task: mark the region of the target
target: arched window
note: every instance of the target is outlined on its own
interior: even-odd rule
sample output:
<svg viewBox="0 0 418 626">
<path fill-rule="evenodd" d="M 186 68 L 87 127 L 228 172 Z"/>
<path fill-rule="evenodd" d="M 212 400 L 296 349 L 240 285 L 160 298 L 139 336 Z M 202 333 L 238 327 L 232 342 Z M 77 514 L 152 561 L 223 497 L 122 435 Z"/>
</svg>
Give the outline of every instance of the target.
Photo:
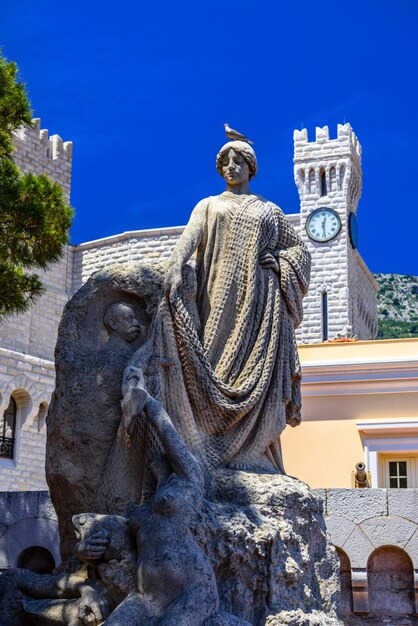
<svg viewBox="0 0 418 626">
<path fill-rule="evenodd" d="M 19 555 L 17 561 L 17 567 L 26 569 L 39 574 L 51 574 L 55 567 L 55 561 L 53 556 L 49 550 L 41 546 L 32 546 L 23 550 Z"/>
<path fill-rule="evenodd" d="M 383 614 L 411 614 L 415 613 L 414 602 L 414 577 L 413 566 L 410 558 L 406 552 L 400 548 L 393 546 L 385 546 L 377 549 L 370 555 L 367 568 L 368 572 L 369 606 L 371 612 Z"/>
<path fill-rule="evenodd" d="M 336 548 L 337 553 L 340 561 L 340 572 L 341 594 L 341 607 L 343 614 L 350 614 L 353 610 L 352 587 L 352 583 L 351 566 L 349 558 L 345 552 L 341 548 Z"/>
<path fill-rule="evenodd" d="M 300 189 L 304 192 L 305 184 L 305 171 L 302 169 L 301 168 L 298 172 L 298 185 Z"/>
<path fill-rule="evenodd" d="M 315 170 L 310 168 L 308 182 L 309 192 L 310 194 L 315 193 Z"/>
<path fill-rule="evenodd" d="M 343 189 L 345 173 L 345 166 L 343 165 L 341 165 L 339 173 L 339 185 L 341 191 Z"/>
<path fill-rule="evenodd" d="M 330 191 L 336 191 L 336 169 L 335 167 L 331 167 L 330 170 Z"/>
<path fill-rule="evenodd" d="M 0 436 L 0 457 L 13 459 L 14 455 L 16 424 L 17 407 L 16 402 L 12 396 L 9 404 L 3 415 L 3 421 L 1 425 Z"/>
<path fill-rule="evenodd" d="M 320 186 L 321 196 L 325 196 L 327 195 L 327 191 L 326 174 L 324 170 L 322 169 L 320 173 Z"/>
</svg>

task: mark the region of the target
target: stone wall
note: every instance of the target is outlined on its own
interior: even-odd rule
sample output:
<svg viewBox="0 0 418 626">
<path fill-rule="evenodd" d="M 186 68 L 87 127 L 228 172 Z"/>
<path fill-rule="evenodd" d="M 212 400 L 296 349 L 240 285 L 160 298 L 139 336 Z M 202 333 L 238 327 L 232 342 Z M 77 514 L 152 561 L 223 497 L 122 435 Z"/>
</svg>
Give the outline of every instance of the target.
<svg viewBox="0 0 418 626">
<path fill-rule="evenodd" d="M 168 260 L 176 242 L 185 227 L 180 226 L 160 229 L 154 229 L 128 232 L 75 246 L 71 250 L 73 257 L 72 265 L 73 269 L 73 276 L 72 289 L 74 293 L 85 283 L 92 273 L 109 265 L 136 262 Z"/>
<path fill-rule="evenodd" d="M 72 248 L 66 246 L 62 259 L 53 265 L 46 271 L 37 271 L 45 287 L 45 292 L 28 311 L 22 314 L 10 316 L 3 320 L 0 328 L 1 336 L 0 346 L 4 348 L 26 354 L 35 355 L 40 358 L 53 359 L 58 327 L 64 306 L 72 294 L 71 286 L 72 282 Z"/>
<path fill-rule="evenodd" d="M 0 347 L 0 414 L 2 415 L 9 404 L 11 396 L 15 399 L 17 407 L 15 450 L 13 459 L 5 458 L 0 458 L 0 481 L 1 489 L 7 491 L 20 491 L 46 489 L 45 471 L 46 419 L 47 408 L 54 388 L 55 380 L 55 371 L 53 361 L 40 358 L 6 349 Z"/>
<path fill-rule="evenodd" d="M 0 492 L 0 570 L 16 567 L 21 564 L 20 558 L 25 550 L 38 547 L 43 549 L 51 554 L 57 567 L 61 561 L 59 550 L 58 521 L 47 491 L 28 492 L 12 493 Z"/>
<path fill-rule="evenodd" d="M 324 500 L 325 521 L 333 543 L 339 549 L 341 561 L 350 563 L 351 579 L 345 581 L 345 600 L 344 605 L 348 608 L 350 600 L 354 612 L 381 614 L 418 613 L 418 489 L 327 489 L 314 491 Z"/>
<path fill-rule="evenodd" d="M 379 286 L 363 260 L 357 250 L 350 250 L 348 261 L 348 286 L 350 295 L 349 300 L 351 310 L 349 316 L 351 320 L 351 328 L 355 335 L 360 339 L 375 338 L 377 334 L 378 323 L 377 302 L 377 293 Z"/>
<path fill-rule="evenodd" d="M 61 260 L 51 266 L 49 271 L 38 271 L 45 286 L 45 293 L 26 313 L 2 319 L 0 330 L 0 416 L 6 410 L 12 396 L 16 401 L 17 410 L 15 452 L 13 459 L 0 457 L 0 487 L 4 490 L 37 490 L 46 488 L 44 465 L 46 436 L 45 419 L 47 409 L 54 386 L 55 376 L 53 359 L 58 326 L 64 305 L 72 294 L 72 249 L 67 246 Z M 70 198 L 72 157 L 72 142 L 64 142 L 57 134 L 49 137 L 48 130 L 40 130 L 40 119 L 35 119 L 33 127 L 24 126 L 14 134 L 15 151 L 14 158 L 21 171 L 47 175 L 62 186 L 67 202 Z"/>
</svg>

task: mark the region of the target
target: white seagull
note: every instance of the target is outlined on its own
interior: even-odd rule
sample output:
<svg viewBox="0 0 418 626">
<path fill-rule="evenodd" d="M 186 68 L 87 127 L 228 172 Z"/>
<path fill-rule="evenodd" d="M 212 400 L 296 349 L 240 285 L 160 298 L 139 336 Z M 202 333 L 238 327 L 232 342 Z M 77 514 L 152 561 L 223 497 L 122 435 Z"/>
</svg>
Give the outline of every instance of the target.
<svg viewBox="0 0 418 626">
<path fill-rule="evenodd" d="M 237 131 L 231 128 L 230 128 L 228 123 L 224 123 L 226 137 L 232 140 L 237 140 L 246 142 L 250 144 L 255 144 L 245 136 Z"/>
</svg>

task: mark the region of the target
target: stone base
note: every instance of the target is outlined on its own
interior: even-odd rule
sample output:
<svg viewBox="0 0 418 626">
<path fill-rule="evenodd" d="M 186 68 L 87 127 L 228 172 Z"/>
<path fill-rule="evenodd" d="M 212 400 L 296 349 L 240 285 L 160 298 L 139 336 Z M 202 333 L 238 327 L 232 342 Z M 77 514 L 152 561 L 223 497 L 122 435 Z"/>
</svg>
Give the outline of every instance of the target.
<svg viewBox="0 0 418 626">
<path fill-rule="evenodd" d="M 343 619 L 344 626 L 418 626 L 418 616 L 408 615 L 391 615 L 387 614 L 383 615 L 370 614 L 364 615 L 352 615 L 344 616 Z"/>
<path fill-rule="evenodd" d="M 334 548 L 328 539 L 322 511 L 322 502 L 317 499 L 306 484 L 293 478 L 276 474 L 261 474 L 232 470 L 219 470 L 214 473 L 213 498 L 208 502 L 194 529 L 195 537 L 211 560 L 216 576 L 222 610 L 242 618 L 254 625 L 335 626 L 343 624 L 336 615 L 340 592 L 339 562 Z"/>
<path fill-rule="evenodd" d="M 220 604 L 218 612 L 202 619 L 191 624 L 186 616 L 177 618 L 176 626 L 343 626 L 336 612 L 340 594 L 338 557 L 327 536 L 322 511 L 322 502 L 316 498 L 307 485 L 293 478 L 276 474 L 262 474 L 233 470 L 219 470 L 213 473 L 203 506 L 196 514 L 190 529 L 197 543 L 206 554 L 214 571 Z M 10 570 L 0 577 L 0 625 L 11 626 L 18 623 L 24 624 L 27 614 L 31 624 L 54 624 L 68 626 L 80 609 L 79 600 L 72 595 L 60 600 L 49 594 L 55 587 L 54 576 L 38 576 L 26 570 Z M 132 569 L 131 581 L 112 608 L 116 609 L 126 595 L 137 591 L 135 562 L 137 557 L 128 521 L 122 517 L 93 515 L 92 523 L 105 525 L 106 521 L 122 525 Z M 111 530 L 108 550 L 116 578 L 124 573 L 125 553 L 118 543 L 118 533 Z M 160 618 L 143 619 L 130 609 L 134 621 L 128 619 L 125 623 L 145 624 L 158 623 Z M 101 576 L 99 570 L 99 579 L 107 590 L 107 597 L 114 595 L 114 585 L 109 577 Z M 104 623 L 122 624 L 120 606 Z M 82 583 L 88 575 L 86 570 L 78 574 Z"/>
</svg>

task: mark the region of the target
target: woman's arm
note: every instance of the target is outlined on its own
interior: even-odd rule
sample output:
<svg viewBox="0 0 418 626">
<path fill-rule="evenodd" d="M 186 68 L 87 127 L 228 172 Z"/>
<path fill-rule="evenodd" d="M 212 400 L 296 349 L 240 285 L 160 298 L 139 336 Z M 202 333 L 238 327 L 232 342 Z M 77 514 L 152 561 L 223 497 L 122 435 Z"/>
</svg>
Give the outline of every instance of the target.
<svg viewBox="0 0 418 626">
<path fill-rule="evenodd" d="M 175 473 L 180 476 L 186 478 L 194 483 L 198 483 L 203 484 L 203 473 L 198 463 L 187 447 L 182 438 L 174 426 L 169 416 L 164 409 L 160 402 L 148 394 L 145 390 L 141 390 L 144 396 L 145 402 L 144 410 L 147 417 L 157 431 L 160 440 L 165 453 Z"/>
<path fill-rule="evenodd" d="M 199 202 L 194 209 L 187 225 L 176 245 L 171 256 L 168 269 L 165 280 L 165 294 L 175 294 L 181 284 L 182 278 L 182 269 L 189 260 L 199 245 L 202 239 L 206 220 L 207 199 Z"/>
</svg>

